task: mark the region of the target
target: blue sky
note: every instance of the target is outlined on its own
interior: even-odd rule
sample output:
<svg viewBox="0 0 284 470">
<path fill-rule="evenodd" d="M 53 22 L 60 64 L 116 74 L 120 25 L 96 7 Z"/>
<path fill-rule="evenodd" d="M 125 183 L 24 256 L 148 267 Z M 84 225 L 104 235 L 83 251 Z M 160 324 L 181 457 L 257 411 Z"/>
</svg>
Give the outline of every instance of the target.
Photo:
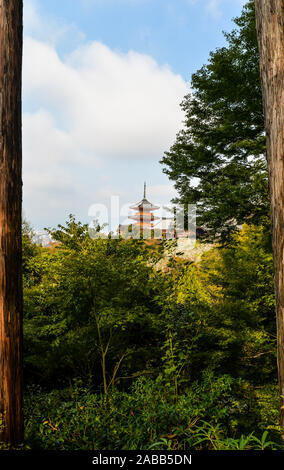
<svg viewBox="0 0 284 470">
<path fill-rule="evenodd" d="M 40 0 L 38 4 L 43 15 L 52 18 L 57 17 L 59 22 L 74 25 L 83 32 L 87 41 L 94 40 L 100 41 L 112 48 L 125 52 L 130 49 L 151 55 L 160 64 L 168 63 L 175 72 L 181 74 L 185 80 L 189 80 L 192 73 L 206 61 L 209 51 L 224 44 L 223 30 L 230 30 L 232 26 L 231 19 L 239 14 L 242 2 L 237 0 L 111 0 Z M 64 43 L 61 51 L 68 49 L 68 44 Z"/>
<path fill-rule="evenodd" d="M 24 37 L 24 100 L 23 131 L 24 153 L 24 212 L 34 227 L 53 226 L 64 221 L 69 213 L 73 213 L 83 221 L 88 221 L 88 208 L 95 203 L 109 204 L 111 195 L 120 195 L 122 204 L 136 202 L 141 196 L 145 178 L 148 183 L 149 198 L 159 204 L 168 203 L 174 194 L 172 185 L 163 173 L 158 161 L 173 142 L 177 131 L 181 128 L 183 116 L 179 104 L 188 89 L 191 74 L 206 62 L 210 51 L 225 44 L 222 30 L 232 30 L 232 18 L 240 14 L 243 0 L 25 0 Z"/>
</svg>

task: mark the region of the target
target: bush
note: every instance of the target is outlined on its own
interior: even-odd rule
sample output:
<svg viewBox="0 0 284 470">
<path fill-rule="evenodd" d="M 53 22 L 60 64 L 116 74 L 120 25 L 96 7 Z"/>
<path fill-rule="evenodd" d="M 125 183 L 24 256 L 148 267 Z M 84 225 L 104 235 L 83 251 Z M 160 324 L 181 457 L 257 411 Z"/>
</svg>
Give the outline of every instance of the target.
<svg viewBox="0 0 284 470">
<path fill-rule="evenodd" d="M 114 450 L 169 449 L 173 450 L 195 448 L 200 449 L 261 448 L 276 448 L 277 444 L 271 443 L 266 434 L 257 440 L 252 432 L 248 437 L 238 436 L 230 437 L 228 424 L 232 416 L 241 413 L 234 405 L 233 387 L 234 380 L 226 376 L 214 379 L 212 373 L 206 373 L 201 384 L 194 383 L 184 394 L 177 397 L 171 395 L 157 382 L 142 378 L 134 383 L 129 394 L 113 388 L 107 396 L 93 393 L 89 387 L 83 387 L 80 381 L 76 381 L 71 389 L 46 393 L 38 388 L 30 389 L 26 401 L 26 447 L 49 450 Z"/>
</svg>

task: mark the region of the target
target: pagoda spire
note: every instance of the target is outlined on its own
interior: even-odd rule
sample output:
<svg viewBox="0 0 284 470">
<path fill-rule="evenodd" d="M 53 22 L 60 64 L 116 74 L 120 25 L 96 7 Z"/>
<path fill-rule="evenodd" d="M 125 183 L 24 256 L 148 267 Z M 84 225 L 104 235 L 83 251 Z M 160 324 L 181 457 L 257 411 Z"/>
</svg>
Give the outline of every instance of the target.
<svg viewBox="0 0 284 470">
<path fill-rule="evenodd" d="M 146 199 L 146 180 L 144 183 L 144 199 Z"/>
</svg>

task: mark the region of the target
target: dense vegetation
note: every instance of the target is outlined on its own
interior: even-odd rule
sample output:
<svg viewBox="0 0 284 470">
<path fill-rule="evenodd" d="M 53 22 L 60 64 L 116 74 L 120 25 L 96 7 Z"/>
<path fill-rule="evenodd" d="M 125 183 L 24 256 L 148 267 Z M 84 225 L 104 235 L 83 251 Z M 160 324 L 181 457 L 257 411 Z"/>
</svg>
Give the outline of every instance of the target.
<svg viewBox="0 0 284 470">
<path fill-rule="evenodd" d="M 253 4 L 250 0 L 236 23 L 237 29 L 226 36 L 229 45 L 212 53 L 209 62 L 192 77 L 192 94 L 185 98 L 183 105 L 186 115 L 185 127 L 164 159 L 165 170 L 176 185 L 182 202 L 197 204 L 199 221 L 214 244 L 200 249 L 202 256 L 189 258 L 174 256 L 166 261 L 164 255 L 169 242 L 147 243 L 142 240 L 91 239 L 87 228 L 71 216 L 65 225 L 51 231 L 56 244 L 48 248 L 36 247 L 31 240 L 29 227 L 25 225 L 23 244 L 25 317 L 24 327 L 26 447 L 30 448 L 62 449 L 280 449 L 279 408 L 276 359 L 276 332 L 273 287 L 273 268 L 269 227 L 264 131 Z"/>
<path fill-rule="evenodd" d="M 246 226 L 234 236 L 230 246 L 205 250 L 198 263 L 177 256 L 157 266 L 169 242 L 150 244 L 140 240 L 92 240 L 86 228 L 71 217 L 65 227 L 61 226 L 52 235 L 61 243 L 51 248 L 35 247 L 26 234 L 24 246 L 25 339 L 26 423 L 26 437 L 28 446 L 51 449 L 134 449 L 159 448 L 163 449 L 204 448 L 236 448 L 245 445 L 249 448 L 258 448 L 270 442 L 264 433 L 268 431 L 274 442 L 278 442 L 278 403 L 272 263 L 269 237 L 264 227 Z"/>
</svg>

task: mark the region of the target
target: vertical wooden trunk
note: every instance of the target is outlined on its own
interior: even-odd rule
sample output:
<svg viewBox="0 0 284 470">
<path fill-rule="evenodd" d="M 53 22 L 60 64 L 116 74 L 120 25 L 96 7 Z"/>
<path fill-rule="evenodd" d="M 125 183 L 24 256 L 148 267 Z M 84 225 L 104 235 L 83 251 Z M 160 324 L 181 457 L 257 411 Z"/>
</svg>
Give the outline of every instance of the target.
<svg viewBox="0 0 284 470">
<path fill-rule="evenodd" d="M 281 425 L 284 429 L 284 379 L 284 0 L 255 0 L 257 29 L 260 54 L 260 61 L 267 140 L 267 154 L 271 200 L 271 207 L 273 238 L 274 267 L 275 275 L 276 312 L 277 318 L 278 356 L 278 370 L 281 400 Z"/>
<path fill-rule="evenodd" d="M 0 433 L 0 438 L 10 444 L 16 444 L 23 441 L 22 373 L 22 313 L 21 228 L 22 182 L 22 147 L 21 124 L 21 82 L 22 60 L 22 0 L 0 0 L 0 411 L 2 422 Z"/>
</svg>

